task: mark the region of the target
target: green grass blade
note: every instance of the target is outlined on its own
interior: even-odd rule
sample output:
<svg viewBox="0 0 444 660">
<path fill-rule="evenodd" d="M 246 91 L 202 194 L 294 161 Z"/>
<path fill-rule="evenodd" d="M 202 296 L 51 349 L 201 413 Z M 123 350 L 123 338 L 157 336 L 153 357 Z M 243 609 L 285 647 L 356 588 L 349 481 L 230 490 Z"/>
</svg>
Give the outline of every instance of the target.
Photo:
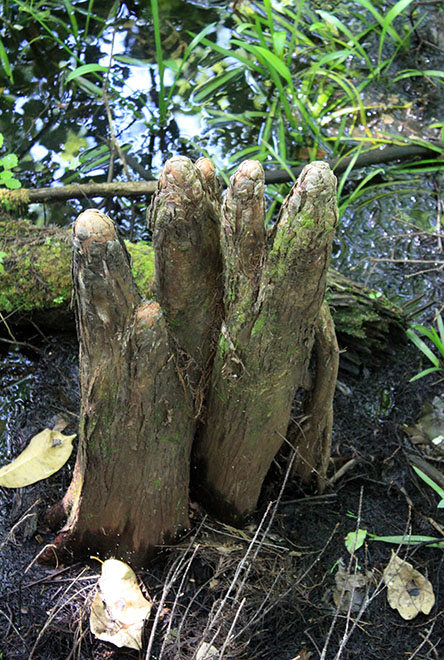
<svg viewBox="0 0 444 660">
<path fill-rule="evenodd" d="M 407 329 L 406 333 L 408 337 L 417 347 L 429 360 L 437 368 L 439 368 L 439 360 L 438 358 L 425 343 L 424 341 L 420 339 L 412 329 Z"/>
<path fill-rule="evenodd" d="M 336 29 L 344 34 L 360 56 L 364 58 L 369 71 L 373 72 L 374 67 L 368 54 L 359 41 L 359 35 L 355 36 L 347 26 L 335 16 L 328 12 L 322 10 L 318 10 L 318 14 L 328 23 L 331 23 Z"/>
<path fill-rule="evenodd" d="M 65 7 L 67 14 L 69 18 L 72 30 L 72 33 L 77 42 L 78 38 L 78 25 L 74 9 L 70 1 L 71 0 L 62 0 Z"/>
<path fill-rule="evenodd" d="M 383 168 L 379 168 L 376 170 L 374 170 L 368 173 L 355 189 L 349 197 L 345 201 L 340 204 L 339 209 L 341 214 L 344 213 L 346 208 L 363 194 L 366 192 L 369 192 L 369 182 L 374 178 L 384 172 Z M 373 196 L 373 201 L 375 198 Z"/>
<path fill-rule="evenodd" d="M 264 140 L 261 140 L 261 145 L 263 144 L 276 161 L 280 164 L 281 168 L 285 170 L 289 175 L 292 182 L 296 182 L 296 178 L 294 174 L 288 166 L 284 159 L 280 156 L 270 144 Z"/>
<path fill-rule="evenodd" d="M 363 144 L 359 145 L 352 158 L 350 162 L 342 176 L 338 184 L 337 193 L 339 199 L 341 196 L 342 190 L 348 178 L 348 176 L 352 170 L 354 166 L 356 161 L 360 154 L 362 150 Z"/>
<path fill-rule="evenodd" d="M 432 367 L 424 370 L 414 376 L 410 379 L 409 378 L 409 382 L 413 382 L 422 378 L 432 373 L 435 373 L 441 370 L 440 369 L 439 367 Z"/>
<path fill-rule="evenodd" d="M 209 40 L 210 39 L 202 38 L 202 44 L 210 48 L 214 51 L 224 56 L 232 59 L 236 59 L 239 63 L 243 64 L 246 68 L 251 69 L 259 73 L 264 73 L 264 69 L 253 62 L 249 59 L 243 56 L 239 51 L 229 50 L 223 47 L 216 43 Z M 240 42 L 243 48 L 244 43 Z"/>
<path fill-rule="evenodd" d="M 393 544 L 416 545 L 426 543 L 430 545 L 430 547 L 444 548 L 444 541 L 442 541 L 438 538 L 434 537 L 418 535 L 407 535 L 381 536 L 377 536 L 369 533 L 368 536 L 372 541 L 378 541 Z"/>
<path fill-rule="evenodd" d="M 287 66 L 277 55 L 263 47 L 243 42 L 237 39 L 232 39 L 231 42 L 243 48 L 254 55 L 260 60 L 262 59 L 270 72 L 274 69 L 280 76 L 286 80 L 286 82 L 292 85 L 292 76 Z"/>
<path fill-rule="evenodd" d="M 85 64 L 78 67 L 74 70 L 70 72 L 65 81 L 67 83 L 79 77 L 89 73 L 105 72 L 108 71 L 108 67 L 94 63 Z"/>
<path fill-rule="evenodd" d="M 438 494 L 441 499 L 444 499 L 444 489 L 440 487 L 440 486 L 421 470 L 415 466 L 412 466 L 414 471 L 417 473 L 420 478 Z"/>
<path fill-rule="evenodd" d="M 415 69 L 409 69 L 405 70 L 394 76 L 393 82 L 397 82 L 403 79 L 413 77 L 421 77 L 440 78 L 444 78 L 444 71 L 440 70 L 423 70 L 423 71 Z"/>
<path fill-rule="evenodd" d="M 437 316 L 437 324 L 440 337 L 442 345 L 444 346 L 444 324 L 440 313 Z"/>
<path fill-rule="evenodd" d="M 92 9 L 94 2 L 94 0 L 89 0 L 85 24 L 84 35 L 83 33 L 83 38 L 86 42 L 86 39 L 89 33 L 89 28 L 90 18 L 92 17 L 97 20 L 97 17 L 93 14 Z"/>
<path fill-rule="evenodd" d="M 167 107 L 169 105 L 184 66 L 193 51 L 199 43 L 203 41 L 208 33 L 214 29 L 215 23 L 213 23 L 206 26 L 201 32 L 194 36 L 194 37 L 186 49 L 182 59 L 176 72 L 174 78 L 173 83 L 170 88 L 166 102 Z"/>
<path fill-rule="evenodd" d="M 386 34 L 389 32 L 395 39 L 400 46 L 402 46 L 405 38 L 401 37 L 393 28 L 393 22 L 408 6 L 414 0 L 399 0 L 387 13 L 383 20 L 378 52 L 378 64 L 382 64 L 382 53 Z"/>
<path fill-rule="evenodd" d="M 196 102 L 200 102 L 213 94 L 217 90 L 223 86 L 228 82 L 234 77 L 238 76 L 242 73 L 241 70 L 236 68 L 237 69 L 232 70 L 222 76 L 218 75 L 203 83 L 198 86 L 193 96 L 193 100 Z"/>
<path fill-rule="evenodd" d="M 159 92 L 158 99 L 160 119 L 161 124 L 165 122 L 167 111 L 167 105 L 165 97 L 164 80 L 165 64 L 164 66 L 163 53 L 161 39 L 161 31 L 160 24 L 158 0 L 150 0 L 152 10 L 154 34 L 156 58 L 159 78 Z"/>
<path fill-rule="evenodd" d="M 238 151 L 229 158 L 229 162 L 231 163 L 235 162 L 236 163 L 242 160 L 246 157 L 250 158 L 254 155 L 257 156 L 259 149 L 258 145 L 253 145 Z"/>
<path fill-rule="evenodd" d="M 444 348 L 441 342 L 439 335 L 433 327 L 428 328 L 424 326 L 420 325 L 412 325 L 411 328 L 415 331 L 420 333 L 427 337 L 436 347 L 444 358 Z"/>
<path fill-rule="evenodd" d="M 0 61 L 6 74 L 9 79 L 12 84 L 13 82 L 13 76 L 8 56 L 4 47 L 2 40 L 0 38 Z"/>
</svg>

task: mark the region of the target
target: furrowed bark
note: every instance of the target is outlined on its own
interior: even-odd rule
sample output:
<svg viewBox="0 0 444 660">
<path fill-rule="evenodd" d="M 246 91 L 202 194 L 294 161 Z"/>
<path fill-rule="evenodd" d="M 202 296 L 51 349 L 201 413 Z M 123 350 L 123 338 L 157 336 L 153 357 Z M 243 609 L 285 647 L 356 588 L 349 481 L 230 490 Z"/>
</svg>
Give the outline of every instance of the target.
<svg viewBox="0 0 444 660">
<path fill-rule="evenodd" d="M 288 430 L 288 437 L 290 441 L 297 449 L 297 454 L 293 466 L 293 473 L 306 483 L 310 483 L 315 475 L 319 492 L 323 493 L 326 483 L 326 476 L 331 450 L 331 442 L 333 426 L 333 400 L 336 386 L 339 362 L 339 349 L 336 337 L 334 323 L 328 306 L 325 301 L 321 307 L 315 327 L 315 339 L 314 350 L 316 362 L 314 380 L 311 390 L 304 402 L 304 420 L 300 425 L 291 420 Z"/>
<path fill-rule="evenodd" d="M 224 208 L 223 233 L 225 280 L 225 318 L 219 340 L 209 394 L 207 419 L 196 450 L 199 486 L 211 508 L 225 519 L 240 521 L 252 512 L 256 506 L 263 480 L 286 434 L 294 394 L 297 388 L 306 386 L 308 366 L 314 339 L 314 328 L 325 293 L 326 278 L 337 217 L 335 177 L 324 163 L 313 163 L 306 167 L 284 203 L 278 222 L 268 237 L 262 234 L 264 185 L 259 163 L 247 163 L 242 165 L 231 181 Z"/>
<path fill-rule="evenodd" d="M 86 552 L 105 556 L 110 554 L 128 561 L 133 565 L 140 565 L 151 555 L 156 546 L 172 540 L 188 525 L 189 458 L 194 429 L 192 409 L 187 409 L 186 397 L 172 358 L 165 321 L 158 302 L 142 301 L 131 276 L 129 257 L 110 220 L 98 211 L 90 210 L 80 215 L 74 226 L 73 279 L 80 350 L 81 400 L 80 441 L 74 480 L 65 503 L 71 505 L 69 520 L 60 537 L 64 549 L 72 549 L 77 554 Z"/>
<path fill-rule="evenodd" d="M 0 311 L 11 329 L 36 323 L 44 332 L 61 330 L 72 332 L 75 328 L 74 317 L 70 307 L 72 290 L 70 268 L 72 247 L 71 232 L 60 227 L 37 227 L 24 220 L 0 219 L 0 250 L 6 253 L 2 265 L 5 269 L 0 278 Z M 351 368 L 358 373 L 362 365 L 376 364 L 390 352 L 392 344 L 397 344 L 404 339 L 407 323 L 406 314 L 378 291 L 373 290 L 351 280 L 330 268 L 328 274 L 327 295 L 340 345 L 348 350 L 341 355 L 341 365 Z M 131 256 L 133 276 L 142 295 L 149 299 L 154 296 L 154 257 L 152 247 L 145 244 L 124 242 Z"/>
<path fill-rule="evenodd" d="M 153 230 L 153 246 L 155 251 L 156 295 L 165 314 L 179 371 L 193 400 L 196 417 L 201 414 L 205 390 L 214 350 L 216 334 L 219 330 L 222 314 L 222 262 L 220 248 L 220 191 L 214 165 L 206 158 L 199 159 L 195 165 L 186 157 L 174 157 L 166 163 L 160 178 L 157 191 L 149 211 L 149 222 Z"/>
</svg>

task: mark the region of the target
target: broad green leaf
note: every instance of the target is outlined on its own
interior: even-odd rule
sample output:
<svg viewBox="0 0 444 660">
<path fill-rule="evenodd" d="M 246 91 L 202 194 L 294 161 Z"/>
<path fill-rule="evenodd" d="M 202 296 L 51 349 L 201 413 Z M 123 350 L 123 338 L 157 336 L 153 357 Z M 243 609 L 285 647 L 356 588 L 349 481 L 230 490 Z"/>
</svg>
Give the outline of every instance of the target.
<svg viewBox="0 0 444 660">
<path fill-rule="evenodd" d="M 21 188 L 21 182 L 13 176 L 13 174 L 9 171 L 4 172 L 0 173 L 0 179 L 3 184 L 9 189 L 11 190 L 15 190 Z M 2 175 L 6 175 L 3 178 Z"/>
<path fill-rule="evenodd" d="M 356 531 L 348 533 L 345 538 L 345 545 L 347 549 L 350 553 L 360 548 L 364 543 L 367 536 L 368 531 L 363 529 L 359 529 Z"/>
<path fill-rule="evenodd" d="M 139 587 L 135 573 L 128 565 L 121 561 L 114 559 L 107 559 L 102 566 L 102 574 L 99 580 L 99 589 L 94 598 L 90 615 L 90 628 L 95 637 L 101 640 L 109 642 L 118 647 L 126 647 L 138 650 L 142 649 L 142 636 L 144 623 L 151 610 L 151 604 L 143 595 Z"/>
<path fill-rule="evenodd" d="M 284 30 L 280 32 L 274 32 L 273 35 L 273 44 L 275 53 L 280 56 L 283 54 L 285 43 L 286 45 L 287 34 Z"/>
<path fill-rule="evenodd" d="M 18 159 L 16 155 L 14 154 L 9 154 L 0 159 L 0 163 L 6 170 L 11 169 L 17 166 L 18 164 Z"/>
<path fill-rule="evenodd" d="M 66 436 L 58 431 L 45 429 L 31 439 L 30 443 L 20 455 L 13 461 L 0 469 L 0 486 L 11 488 L 18 488 L 26 486 L 47 478 L 56 472 L 66 463 L 72 452 L 72 442 L 76 435 Z"/>
</svg>

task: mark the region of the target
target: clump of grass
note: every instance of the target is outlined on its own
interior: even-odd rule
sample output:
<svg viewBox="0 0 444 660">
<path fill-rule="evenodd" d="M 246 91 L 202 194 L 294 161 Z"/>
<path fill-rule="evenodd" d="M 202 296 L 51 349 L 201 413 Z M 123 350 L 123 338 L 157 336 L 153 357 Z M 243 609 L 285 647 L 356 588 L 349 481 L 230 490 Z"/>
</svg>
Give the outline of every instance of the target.
<svg viewBox="0 0 444 660">
<path fill-rule="evenodd" d="M 444 377 L 444 324 L 440 313 L 436 315 L 436 322 L 438 331 L 432 326 L 428 327 L 418 324 L 413 325 L 407 331 L 408 338 L 412 341 L 422 354 L 433 366 L 422 370 L 410 379 L 410 383 L 433 373 L 439 373 Z M 421 337 L 417 333 L 427 338 L 431 343 L 434 349 L 431 349 Z"/>
</svg>

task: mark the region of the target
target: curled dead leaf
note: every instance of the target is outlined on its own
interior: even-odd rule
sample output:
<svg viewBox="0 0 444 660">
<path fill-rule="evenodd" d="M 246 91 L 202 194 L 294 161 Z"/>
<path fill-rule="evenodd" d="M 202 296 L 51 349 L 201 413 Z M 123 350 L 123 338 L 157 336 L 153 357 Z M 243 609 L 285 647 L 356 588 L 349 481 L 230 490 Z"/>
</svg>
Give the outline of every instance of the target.
<svg viewBox="0 0 444 660">
<path fill-rule="evenodd" d="M 143 595 L 138 585 L 136 576 L 133 570 L 125 563 L 115 559 L 109 559 L 102 564 L 102 574 L 99 580 L 99 589 L 95 596 L 90 613 L 90 627 L 93 634 L 99 639 L 113 643 L 117 647 L 126 647 L 140 650 L 142 646 L 142 635 L 144 623 L 151 611 L 151 604 Z"/>
<path fill-rule="evenodd" d="M 335 575 L 335 587 L 333 590 L 333 599 L 337 607 L 342 611 L 348 611 L 355 612 L 359 611 L 367 592 L 372 579 L 372 574 L 369 570 L 364 574 L 357 571 L 349 573 L 340 563 L 338 569 Z"/>
<path fill-rule="evenodd" d="M 392 557 L 383 574 L 384 581 L 387 586 L 387 597 L 389 605 L 394 609 L 397 609 L 402 618 L 406 620 L 410 620 L 414 618 L 421 612 L 428 615 L 435 603 L 435 599 L 431 583 L 409 563 L 400 559 L 392 550 Z"/>
</svg>

